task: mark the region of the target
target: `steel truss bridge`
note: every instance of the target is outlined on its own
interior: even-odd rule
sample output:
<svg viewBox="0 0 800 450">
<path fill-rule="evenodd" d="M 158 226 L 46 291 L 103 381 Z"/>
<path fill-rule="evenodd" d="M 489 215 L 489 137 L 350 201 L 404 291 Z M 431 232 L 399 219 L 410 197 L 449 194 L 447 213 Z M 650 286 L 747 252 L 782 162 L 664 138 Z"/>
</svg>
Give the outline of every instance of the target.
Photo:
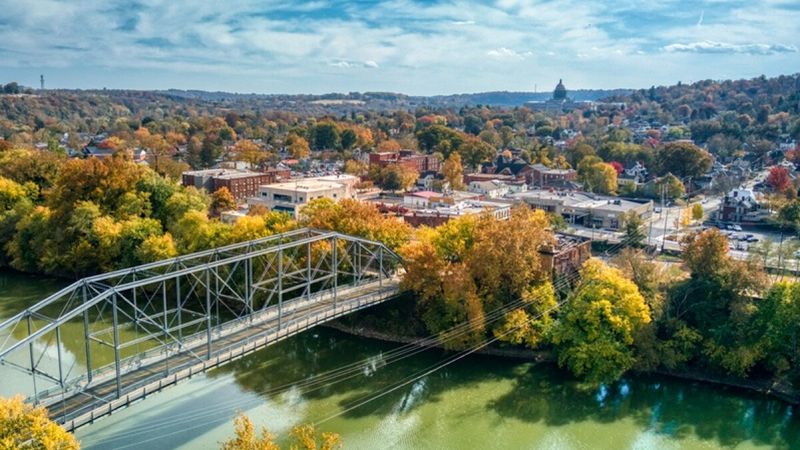
<svg viewBox="0 0 800 450">
<path fill-rule="evenodd" d="M 226 363 L 319 324 L 397 296 L 401 258 L 381 243 L 332 232 L 303 229 L 81 279 L 0 324 L 0 379 L 16 391 L 29 388 L 27 402 L 47 407 L 53 419 L 72 430 L 188 377 Z M 10 382 L 13 375 L 27 383 Z"/>
</svg>

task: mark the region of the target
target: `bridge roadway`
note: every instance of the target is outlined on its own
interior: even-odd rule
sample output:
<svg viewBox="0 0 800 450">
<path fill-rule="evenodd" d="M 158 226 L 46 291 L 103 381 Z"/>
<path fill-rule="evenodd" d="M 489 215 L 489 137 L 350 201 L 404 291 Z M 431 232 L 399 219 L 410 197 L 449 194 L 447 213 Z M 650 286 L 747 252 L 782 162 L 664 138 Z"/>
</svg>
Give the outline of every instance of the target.
<svg viewBox="0 0 800 450">
<path fill-rule="evenodd" d="M 317 325 L 370 306 L 381 303 L 395 296 L 399 291 L 399 277 L 367 282 L 351 287 L 339 287 L 335 293 L 331 290 L 284 302 L 280 315 L 277 305 L 252 314 L 241 319 L 223 324 L 213 329 L 210 355 L 206 331 L 200 332 L 185 339 L 180 349 L 164 350 L 150 354 L 129 365 L 120 379 L 119 397 L 117 381 L 113 367 L 96 376 L 88 386 L 70 396 L 63 394 L 45 399 L 41 402 L 48 410 L 52 418 L 61 423 L 70 431 L 96 420 L 164 388 L 194 375 L 222 365 Z"/>
</svg>

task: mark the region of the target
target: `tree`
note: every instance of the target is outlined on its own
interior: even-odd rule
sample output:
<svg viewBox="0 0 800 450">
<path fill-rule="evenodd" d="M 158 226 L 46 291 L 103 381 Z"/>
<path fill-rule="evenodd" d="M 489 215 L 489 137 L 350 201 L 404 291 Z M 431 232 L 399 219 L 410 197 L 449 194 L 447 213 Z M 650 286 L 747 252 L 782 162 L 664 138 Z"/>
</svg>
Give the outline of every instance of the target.
<svg viewBox="0 0 800 450">
<path fill-rule="evenodd" d="M 704 217 L 704 210 L 701 204 L 699 203 L 695 203 L 692 205 L 691 212 L 691 216 L 693 220 L 698 221 L 702 220 Z"/>
<path fill-rule="evenodd" d="M 635 211 L 626 212 L 624 219 L 624 224 L 625 234 L 624 239 L 628 246 L 635 247 L 641 245 L 646 235 L 646 231 L 644 227 L 644 223 L 640 216 Z"/>
<path fill-rule="evenodd" d="M 776 192 L 781 193 L 786 193 L 792 186 L 792 181 L 789 175 L 789 172 L 787 168 L 779 166 L 773 166 L 770 170 L 765 182 Z"/>
<path fill-rule="evenodd" d="M 221 444 L 221 450 L 280 450 L 281 446 L 276 443 L 277 436 L 271 433 L 264 427 L 257 433 L 254 425 L 250 419 L 243 414 L 239 414 L 234 420 L 234 430 L 235 436 Z M 342 448 L 340 436 L 335 433 L 323 432 L 320 436 L 313 425 L 296 425 L 289 433 L 290 440 L 288 448 L 294 450 L 333 450 Z"/>
<path fill-rule="evenodd" d="M 310 150 L 308 142 L 305 138 L 295 134 L 290 134 L 287 139 L 288 150 L 292 157 L 296 159 L 303 159 L 308 157 L 310 153 Z"/>
<path fill-rule="evenodd" d="M 711 167 L 712 163 L 712 159 L 709 153 L 693 144 L 686 142 L 671 142 L 659 148 L 656 153 L 656 166 L 661 174 L 671 173 L 681 177 L 697 177 L 706 173 Z"/>
<path fill-rule="evenodd" d="M 381 170 L 379 184 L 382 189 L 394 191 L 400 190 L 405 191 L 409 190 L 414 185 L 420 174 L 414 169 L 402 165 L 394 164 L 390 164 Z"/>
<path fill-rule="evenodd" d="M 481 164 L 494 156 L 495 152 L 493 147 L 479 139 L 472 137 L 468 137 L 466 140 L 454 149 L 460 153 L 464 163 L 469 167 L 476 168 Z"/>
<path fill-rule="evenodd" d="M 625 277 L 619 269 L 609 267 L 597 259 L 589 259 L 581 269 L 581 280 L 570 300 L 565 303 L 559 322 L 553 332 L 553 340 L 560 365 L 567 367 L 575 374 L 592 383 L 612 382 L 635 365 L 634 337 L 639 329 L 651 321 L 650 311 L 636 285 Z"/>
<path fill-rule="evenodd" d="M 49 418 L 47 410 L 42 407 L 34 407 L 24 402 L 20 395 L 9 399 L 0 398 L 0 448 L 9 449 L 21 449 L 25 448 L 49 450 L 76 450 L 80 447 L 78 442 L 73 435 L 69 433 Z"/>
<path fill-rule="evenodd" d="M 613 193 L 617 187 L 617 172 L 611 165 L 603 162 L 598 157 L 590 156 L 583 159 L 578 166 L 578 174 L 585 187 L 588 191 L 604 194 Z"/>
<path fill-rule="evenodd" d="M 315 150 L 331 150 L 340 148 L 341 141 L 340 140 L 339 129 L 337 123 L 327 121 L 325 122 L 321 122 L 316 125 L 313 130 L 313 146 Z"/>
<path fill-rule="evenodd" d="M 224 211 L 236 209 L 237 205 L 236 199 L 227 187 L 223 186 L 211 194 L 211 207 L 212 214 L 217 215 Z"/>
<path fill-rule="evenodd" d="M 247 139 L 244 139 L 237 142 L 234 146 L 233 151 L 237 158 L 248 163 L 250 168 L 257 167 L 267 159 L 267 155 L 265 151 L 260 148 L 257 144 L 252 141 Z"/>
<path fill-rule="evenodd" d="M 360 177 L 366 176 L 368 174 L 369 168 L 367 164 L 363 162 L 354 159 L 350 159 L 345 161 L 344 168 L 344 172 L 348 174 Z"/>
<path fill-rule="evenodd" d="M 463 167 L 461 161 L 461 154 L 455 152 L 450 154 L 450 155 L 444 163 L 442 167 L 442 173 L 445 179 L 450 185 L 451 189 L 456 190 L 461 190 L 464 188 L 463 175 Z"/>
<path fill-rule="evenodd" d="M 356 144 L 358 139 L 356 133 L 352 129 L 348 128 L 341 132 L 340 139 L 341 145 L 343 149 L 348 150 L 352 148 Z"/>
<path fill-rule="evenodd" d="M 685 186 L 677 177 L 671 174 L 667 174 L 655 182 L 655 191 L 650 193 L 652 197 L 659 198 L 663 192 L 665 192 L 667 200 L 675 200 L 682 197 L 685 193 Z"/>
</svg>

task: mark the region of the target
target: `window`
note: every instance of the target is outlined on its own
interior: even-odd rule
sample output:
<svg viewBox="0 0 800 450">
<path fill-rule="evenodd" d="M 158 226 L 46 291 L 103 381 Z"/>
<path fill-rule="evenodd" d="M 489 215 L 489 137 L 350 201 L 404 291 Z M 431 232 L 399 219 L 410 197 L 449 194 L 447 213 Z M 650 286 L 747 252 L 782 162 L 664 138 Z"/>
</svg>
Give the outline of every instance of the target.
<svg viewBox="0 0 800 450">
<path fill-rule="evenodd" d="M 274 201 L 287 202 L 291 203 L 293 198 L 289 195 L 281 194 L 274 193 L 276 194 L 273 194 L 273 199 Z"/>
</svg>

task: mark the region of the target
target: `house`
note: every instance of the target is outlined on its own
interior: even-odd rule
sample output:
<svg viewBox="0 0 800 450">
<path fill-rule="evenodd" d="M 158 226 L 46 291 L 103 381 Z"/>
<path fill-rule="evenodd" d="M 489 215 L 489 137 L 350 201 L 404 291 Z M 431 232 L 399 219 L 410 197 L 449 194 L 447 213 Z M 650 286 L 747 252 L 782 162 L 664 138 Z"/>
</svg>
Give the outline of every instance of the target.
<svg viewBox="0 0 800 450">
<path fill-rule="evenodd" d="M 754 192 L 751 189 L 737 188 L 728 192 L 725 196 L 719 210 L 717 220 L 724 222 L 741 222 L 750 218 L 761 208 Z"/>
</svg>

